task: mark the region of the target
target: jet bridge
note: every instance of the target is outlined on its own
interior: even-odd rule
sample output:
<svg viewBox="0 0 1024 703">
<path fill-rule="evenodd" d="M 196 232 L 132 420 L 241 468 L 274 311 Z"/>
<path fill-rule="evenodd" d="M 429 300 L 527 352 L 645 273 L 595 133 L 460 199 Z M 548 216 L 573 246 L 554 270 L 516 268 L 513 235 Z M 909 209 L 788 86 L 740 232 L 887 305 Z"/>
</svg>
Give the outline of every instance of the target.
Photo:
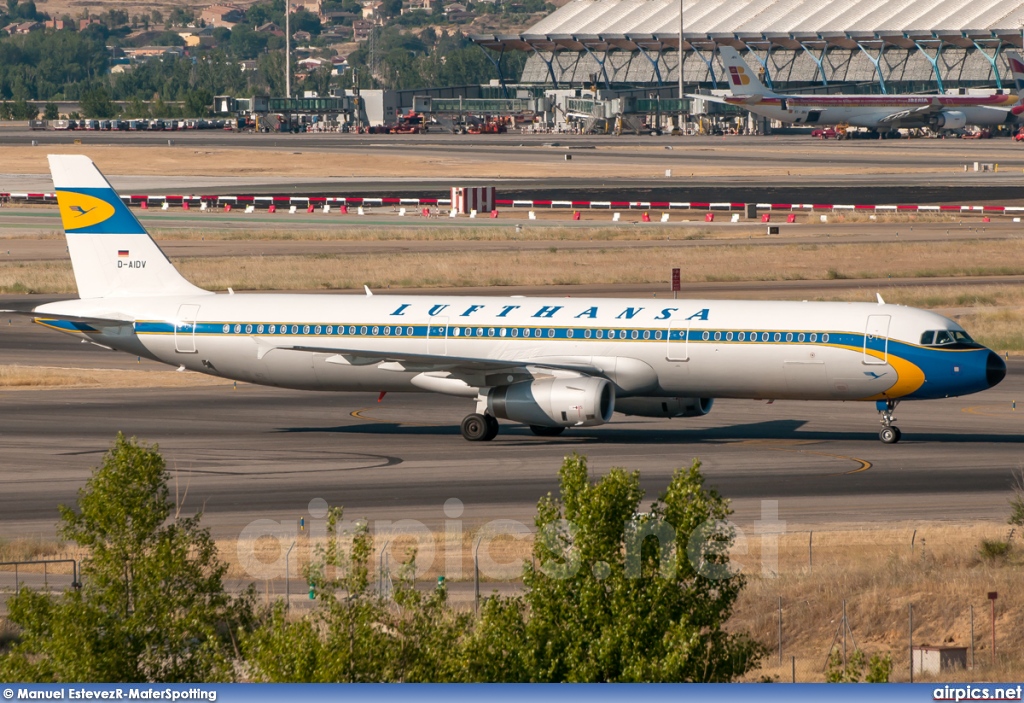
<svg viewBox="0 0 1024 703">
<path fill-rule="evenodd" d="M 430 116 L 434 121 L 450 131 L 455 132 L 480 119 L 508 117 L 531 119 L 538 115 L 545 116 L 550 109 L 550 100 L 545 97 L 489 98 L 440 98 L 428 96 L 413 96 L 413 111 Z"/>
<path fill-rule="evenodd" d="M 645 130 L 660 129 L 666 121 L 691 112 L 691 101 L 686 99 L 670 98 L 605 97 L 600 92 L 591 95 L 573 96 L 556 93 L 554 110 L 564 121 L 582 123 L 581 130 L 584 134 L 603 133 L 620 133 L 627 131 L 638 133 Z"/>
</svg>

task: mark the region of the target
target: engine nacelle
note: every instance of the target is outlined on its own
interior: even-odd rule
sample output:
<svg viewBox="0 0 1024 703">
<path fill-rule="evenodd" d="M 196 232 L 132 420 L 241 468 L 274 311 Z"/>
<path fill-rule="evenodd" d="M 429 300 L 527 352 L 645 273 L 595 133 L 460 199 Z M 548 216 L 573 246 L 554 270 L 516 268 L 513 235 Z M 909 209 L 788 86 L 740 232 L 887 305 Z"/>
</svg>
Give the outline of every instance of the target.
<svg viewBox="0 0 1024 703">
<path fill-rule="evenodd" d="M 935 116 L 932 122 L 932 128 L 939 130 L 951 130 L 960 129 L 966 126 L 967 122 L 967 117 L 963 112 L 955 111 L 944 111 Z"/>
<path fill-rule="evenodd" d="M 615 411 L 628 415 L 647 417 L 665 417 L 669 418 L 684 417 L 697 417 L 707 415 L 713 407 L 714 398 L 669 398 L 647 397 L 618 398 L 615 403 Z"/>
<path fill-rule="evenodd" d="M 487 410 L 493 416 L 525 424 L 546 427 L 567 427 L 600 425 L 610 421 L 615 407 L 615 386 L 606 379 L 591 377 L 571 378 L 555 378 L 521 382 L 491 389 L 487 397 Z"/>
</svg>

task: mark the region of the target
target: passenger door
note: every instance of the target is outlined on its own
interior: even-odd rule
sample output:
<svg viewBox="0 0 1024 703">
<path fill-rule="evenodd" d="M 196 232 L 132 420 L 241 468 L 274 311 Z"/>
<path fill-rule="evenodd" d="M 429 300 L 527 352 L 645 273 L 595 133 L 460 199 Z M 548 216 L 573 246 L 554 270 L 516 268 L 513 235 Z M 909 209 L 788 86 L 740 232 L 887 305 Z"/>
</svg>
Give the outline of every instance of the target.
<svg viewBox="0 0 1024 703">
<path fill-rule="evenodd" d="M 667 360 L 674 361 L 688 361 L 688 335 L 691 322 L 689 320 L 671 321 L 667 332 L 668 336 L 667 343 Z"/>
<path fill-rule="evenodd" d="M 435 316 L 429 319 L 428 328 L 428 354 L 443 355 L 447 355 L 448 317 Z"/>
<path fill-rule="evenodd" d="M 869 315 L 867 321 L 864 338 L 863 355 L 863 363 L 871 365 L 882 365 L 887 364 L 888 332 L 891 317 L 887 315 Z"/>
<path fill-rule="evenodd" d="M 196 323 L 200 306 L 193 304 L 184 304 L 179 307 L 174 329 L 175 348 L 178 353 L 196 353 L 195 332 Z"/>
</svg>

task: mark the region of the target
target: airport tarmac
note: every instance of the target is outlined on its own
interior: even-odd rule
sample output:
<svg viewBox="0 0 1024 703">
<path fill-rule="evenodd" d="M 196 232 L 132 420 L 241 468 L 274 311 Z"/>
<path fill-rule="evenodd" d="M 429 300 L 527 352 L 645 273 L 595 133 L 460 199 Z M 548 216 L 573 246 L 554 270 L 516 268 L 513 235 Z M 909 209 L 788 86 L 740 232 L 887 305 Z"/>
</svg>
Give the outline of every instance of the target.
<svg viewBox="0 0 1024 703">
<path fill-rule="evenodd" d="M 822 141 L 798 135 L 755 137 L 580 136 L 551 134 L 453 135 L 254 134 L 213 131 L 156 133 L 72 132 L 34 132 L 9 128 L 0 130 L 0 145 L 23 149 L 34 140 L 39 144 L 39 166 L 22 173 L 0 173 L 0 191 L 50 190 L 44 158 L 48 146 L 65 151 L 76 146 L 168 147 L 170 141 L 185 161 L 199 149 L 238 149 L 229 159 L 240 159 L 245 152 L 274 151 L 289 159 L 309 157 L 308 172 L 255 174 L 242 163 L 234 164 L 235 173 L 215 181 L 203 173 L 123 174 L 109 167 L 104 169 L 117 189 L 149 193 L 260 194 L 414 196 L 444 197 L 451 185 L 497 184 L 504 198 L 608 199 L 879 204 L 955 202 L 1020 202 L 1019 176 L 1024 166 L 1024 148 L 1008 139 L 968 140 L 947 139 Z M 397 168 L 369 177 L 338 162 L 343 157 L 354 157 L 356 164 L 386 165 L 391 161 L 421 160 L 422 169 Z M 976 162 L 998 166 L 998 171 L 963 172 Z M 473 177 L 459 171 L 464 165 L 480 175 Z M 621 173 L 626 166 L 633 170 L 628 178 Z"/>
<path fill-rule="evenodd" d="M 417 519 L 433 529 L 443 526 L 445 500 L 456 497 L 464 503 L 466 528 L 499 518 L 531 524 L 538 498 L 557 489 L 557 471 L 563 457 L 572 451 L 586 455 L 595 474 L 616 466 L 640 470 L 650 499 L 666 484 L 673 470 L 699 456 L 711 485 L 733 500 L 741 525 L 760 518 L 762 500 L 779 500 L 779 517 L 794 526 L 926 520 L 1001 519 L 1020 457 L 1024 408 L 1013 410 L 1014 399 L 1024 399 L 1024 362 L 1011 359 L 1008 379 L 992 390 L 965 398 L 902 404 L 896 414 L 905 437 L 899 445 L 884 445 L 877 439 L 878 418 L 871 403 L 717 401 L 711 414 L 702 418 L 668 420 L 617 417 L 607 426 L 569 431 L 557 440 L 534 437 L 526 428 L 504 423 L 498 439 L 482 445 L 463 441 L 457 424 L 470 409 L 468 401 L 436 395 L 390 394 L 379 404 L 375 394 L 298 392 L 247 385 L 181 388 L 0 390 L 0 535 L 53 535 L 57 505 L 71 503 L 118 431 L 159 445 L 182 490 L 188 485 L 188 507 L 201 510 L 217 538 L 233 539 L 256 519 L 293 520 L 308 516 L 308 502 L 317 497 L 345 507 L 347 517 L 380 520 Z M 87 368 L 155 369 L 168 367 L 97 349 L 19 319 L 0 328 L 0 362 Z"/>
</svg>

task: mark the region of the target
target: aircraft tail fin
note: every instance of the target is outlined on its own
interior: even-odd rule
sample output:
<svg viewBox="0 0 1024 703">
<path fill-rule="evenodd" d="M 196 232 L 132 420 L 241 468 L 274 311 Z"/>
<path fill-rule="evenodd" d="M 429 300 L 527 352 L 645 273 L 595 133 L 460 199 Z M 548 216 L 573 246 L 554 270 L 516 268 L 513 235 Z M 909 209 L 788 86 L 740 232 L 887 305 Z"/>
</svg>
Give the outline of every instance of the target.
<svg viewBox="0 0 1024 703">
<path fill-rule="evenodd" d="M 90 298 L 203 294 L 208 292 L 195 286 L 182 277 L 90 159 L 83 155 L 48 155 L 49 164 L 80 298 Z"/>
<path fill-rule="evenodd" d="M 1008 60 L 1015 88 L 1018 94 L 1019 100 L 1024 100 L 1024 59 L 1022 59 L 1021 54 L 1015 50 L 1010 50 L 1004 53 Z"/>
<path fill-rule="evenodd" d="M 728 46 L 719 46 L 719 52 L 728 74 L 730 89 L 735 96 L 770 95 L 773 93 L 765 87 L 755 73 L 742 58 L 737 50 Z"/>
</svg>

